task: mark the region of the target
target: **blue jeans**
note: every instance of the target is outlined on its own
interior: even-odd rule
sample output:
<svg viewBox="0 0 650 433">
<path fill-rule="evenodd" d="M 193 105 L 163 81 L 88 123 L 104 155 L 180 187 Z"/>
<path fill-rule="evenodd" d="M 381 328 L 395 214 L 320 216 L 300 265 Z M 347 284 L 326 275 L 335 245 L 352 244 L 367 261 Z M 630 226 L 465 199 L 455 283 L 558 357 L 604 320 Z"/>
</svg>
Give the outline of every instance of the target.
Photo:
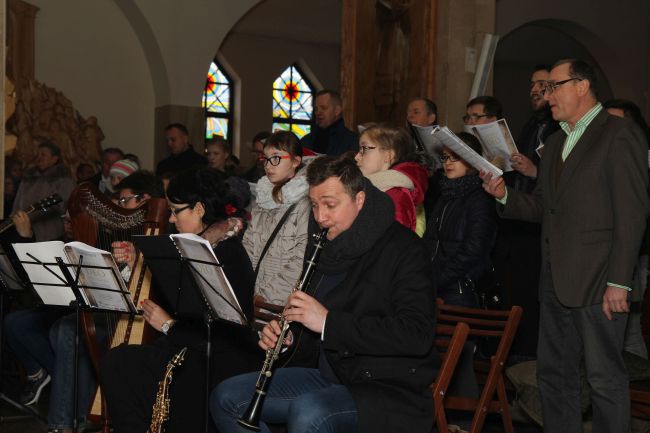
<svg viewBox="0 0 650 433">
<path fill-rule="evenodd" d="M 41 306 L 41 307 L 19 310 L 6 315 L 4 323 L 4 332 L 8 345 L 24 367 L 28 375 L 33 375 L 43 367 L 51 376 L 54 372 L 55 366 L 54 353 L 50 345 L 49 334 L 51 326 L 59 319 L 71 310 L 66 307 L 59 307 Z"/>
<path fill-rule="evenodd" d="M 75 341 L 76 314 L 72 313 L 63 317 L 50 328 L 49 337 L 51 346 L 54 352 L 55 366 L 52 381 L 48 415 L 48 424 L 50 428 L 72 428 L 74 407 Z M 78 407 L 77 415 L 80 420 L 84 419 L 89 409 L 94 394 L 96 383 L 95 373 L 87 353 L 81 328 L 80 333 L 78 376 Z M 101 341 L 106 339 L 107 335 L 103 313 L 93 314 L 95 321 L 97 338 Z"/>
<path fill-rule="evenodd" d="M 357 431 L 358 423 L 356 404 L 350 392 L 344 385 L 334 384 L 323 378 L 317 369 L 301 368 L 281 368 L 275 371 L 263 407 L 260 426 L 263 433 L 271 432 L 266 424 L 286 424 L 289 433 L 352 432 Z M 237 419 L 242 415 L 249 405 L 259 373 L 256 372 L 233 377 L 224 381 L 213 390 L 210 401 L 210 411 L 218 430 L 222 433 L 251 432 L 237 423 Z"/>
</svg>

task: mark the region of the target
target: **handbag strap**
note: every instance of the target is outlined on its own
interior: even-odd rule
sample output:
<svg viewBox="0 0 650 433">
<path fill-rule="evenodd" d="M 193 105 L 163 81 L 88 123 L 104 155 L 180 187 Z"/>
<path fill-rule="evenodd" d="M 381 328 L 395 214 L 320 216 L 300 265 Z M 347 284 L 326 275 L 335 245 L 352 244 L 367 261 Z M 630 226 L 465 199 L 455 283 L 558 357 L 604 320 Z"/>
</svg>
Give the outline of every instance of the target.
<svg viewBox="0 0 650 433">
<path fill-rule="evenodd" d="M 259 259 L 255 268 L 254 277 L 254 281 L 256 281 L 260 266 L 264 257 L 270 246 L 273 242 L 278 233 L 288 218 L 290 214 L 295 208 L 299 202 L 295 202 L 287 209 L 278 223 L 271 234 L 264 247 L 260 255 Z"/>
</svg>

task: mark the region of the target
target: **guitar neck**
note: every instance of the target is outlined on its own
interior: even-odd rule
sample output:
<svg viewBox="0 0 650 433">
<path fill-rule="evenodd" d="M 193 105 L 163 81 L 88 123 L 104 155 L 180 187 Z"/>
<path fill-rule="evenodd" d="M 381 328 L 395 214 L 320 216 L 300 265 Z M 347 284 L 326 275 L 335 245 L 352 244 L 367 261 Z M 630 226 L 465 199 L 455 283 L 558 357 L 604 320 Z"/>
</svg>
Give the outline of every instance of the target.
<svg viewBox="0 0 650 433">
<path fill-rule="evenodd" d="M 13 221 L 12 218 L 9 217 L 0 222 L 0 234 L 4 232 L 15 225 Z M 24 210 L 24 212 L 28 215 L 29 215 L 35 211 L 36 209 L 32 204 L 30 207 Z"/>
</svg>

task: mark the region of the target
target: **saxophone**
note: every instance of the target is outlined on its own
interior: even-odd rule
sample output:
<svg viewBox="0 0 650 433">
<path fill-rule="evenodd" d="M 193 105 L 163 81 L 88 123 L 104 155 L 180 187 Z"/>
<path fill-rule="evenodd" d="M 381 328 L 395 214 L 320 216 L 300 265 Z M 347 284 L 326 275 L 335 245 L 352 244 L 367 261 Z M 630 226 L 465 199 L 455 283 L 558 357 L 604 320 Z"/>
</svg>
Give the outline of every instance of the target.
<svg viewBox="0 0 650 433">
<path fill-rule="evenodd" d="M 169 418 L 169 408 L 170 404 L 169 391 L 169 387 L 172 381 L 173 371 L 174 368 L 182 364 L 187 348 L 184 347 L 168 362 L 165 374 L 163 378 L 159 383 L 156 399 L 152 411 L 152 419 L 147 433 L 163 433 L 165 421 Z"/>
</svg>

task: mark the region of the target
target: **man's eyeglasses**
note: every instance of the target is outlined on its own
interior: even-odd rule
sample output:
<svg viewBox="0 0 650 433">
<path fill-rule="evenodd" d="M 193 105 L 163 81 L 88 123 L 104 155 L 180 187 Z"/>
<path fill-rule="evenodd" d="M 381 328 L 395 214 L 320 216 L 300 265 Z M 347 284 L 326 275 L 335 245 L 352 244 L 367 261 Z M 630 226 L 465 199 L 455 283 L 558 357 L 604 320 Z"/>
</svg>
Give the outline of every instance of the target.
<svg viewBox="0 0 650 433">
<path fill-rule="evenodd" d="M 371 150 L 376 149 L 376 146 L 360 146 L 359 149 L 359 153 L 362 155 L 364 155 L 367 151 Z"/>
<path fill-rule="evenodd" d="M 170 207 L 169 210 L 172 215 L 176 217 L 177 215 L 186 210 L 194 207 L 194 205 L 188 205 L 180 208 L 174 208 Z"/>
<path fill-rule="evenodd" d="M 277 166 L 279 165 L 281 160 L 284 159 L 290 159 L 291 157 L 290 155 L 286 155 L 280 156 L 281 155 L 276 155 L 267 158 L 261 155 L 258 159 L 265 162 L 263 162 L 264 166 L 266 166 L 268 162 L 269 163 L 273 166 Z"/>
<path fill-rule="evenodd" d="M 463 120 L 466 124 L 470 119 L 475 122 L 482 118 L 490 116 L 487 114 L 472 114 L 470 115 L 466 115 L 462 117 Z"/>
<path fill-rule="evenodd" d="M 556 82 L 551 81 L 547 81 L 544 85 L 542 89 L 542 94 L 551 94 L 556 90 L 562 85 L 569 82 L 574 81 L 582 81 L 582 79 L 578 78 L 568 78 L 570 79 L 563 80 Z"/>
<path fill-rule="evenodd" d="M 119 198 L 117 201 L 120 206 L 124 206 L 132 200 L 135 199 L 137 200 L 140 199 L 141 195 L 137 194 L 136 195 L 132 195 Z"/>
<path fill-rule="evenodd" d="M 456 162 L 460 161 L 460 157 L 459 157 L 456 155 L 444 154 L 440 156 L 440 160 L 444 163 L 448 162 L 446 161 L 452 162 Z"/>
</svg>

